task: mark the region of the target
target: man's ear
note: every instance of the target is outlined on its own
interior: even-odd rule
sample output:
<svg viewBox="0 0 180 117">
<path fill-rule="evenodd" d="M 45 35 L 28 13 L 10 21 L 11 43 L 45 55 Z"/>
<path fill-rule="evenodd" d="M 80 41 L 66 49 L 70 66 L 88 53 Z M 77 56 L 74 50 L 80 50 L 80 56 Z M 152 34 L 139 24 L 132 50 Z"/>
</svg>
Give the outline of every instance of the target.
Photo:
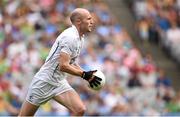
<svg viewBox="0 0 180 117">
<path fill-rule="evenodd" d="M 80 18 L 79 18 L 76 20 L 77 24 L 81 24 L 81 22 L 82 22 Z"/>
</svg>

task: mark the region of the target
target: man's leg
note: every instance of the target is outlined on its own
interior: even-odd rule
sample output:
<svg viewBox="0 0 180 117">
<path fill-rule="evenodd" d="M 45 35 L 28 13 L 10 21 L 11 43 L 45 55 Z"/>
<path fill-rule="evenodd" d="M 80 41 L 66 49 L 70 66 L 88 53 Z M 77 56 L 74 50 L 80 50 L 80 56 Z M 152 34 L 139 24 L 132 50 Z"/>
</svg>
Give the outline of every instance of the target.
<svg viewBox="0 0 180 117">
<path fill-rule="evenodd" d="M 20 111 L 19 116 L 33 116 L 39 107 L 39 106 L 34 105 L 28 102 L 29 101 L 24 101 L 24 102 L 22 106 Z"/>
<path fill-rule="evenodd" d="M 85 106 L 80 98 L 80 97 L 74 90 L 70 90 L 68 91 L 67 91 L 54 97 L 54 100 L 63 105 L 69 109 L 71 113 L 71 115 L 82 116 L 84 113 L 86 109 Z"/>
</svg>

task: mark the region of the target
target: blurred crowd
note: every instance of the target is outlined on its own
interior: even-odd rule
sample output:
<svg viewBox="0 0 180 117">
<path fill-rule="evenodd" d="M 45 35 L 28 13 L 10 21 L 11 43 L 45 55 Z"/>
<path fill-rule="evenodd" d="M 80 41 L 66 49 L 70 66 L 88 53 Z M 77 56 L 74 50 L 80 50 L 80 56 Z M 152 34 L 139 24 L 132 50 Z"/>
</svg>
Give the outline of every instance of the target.
<svg viewBox="0 0 180 117">
<path fill-rule="evenodd" d="M 180 63 L 180 45 L 179 47 L 180 41 L 180 0 L 134 0 L 133 3 L 133 9 L 137 22 L 137 30 L 141 38 L 146 41 L 146 40 L 158 45 L 163 48 L 162 49 L 166 51 L 168 55 L 169 55 L 175 60 L 179 63 Z"/>
<path fill-rule="evenodd" d="M 67 79 L 72 86 L 79 94 L 83 100 L 87 108 L 86 115 L 146 115 L 166 115 L 170 113 L 172 114 L 180 111 L 180 92 L 175 92 L 171 83 L 171 78 L 169 78 L 162 68 L 157 67 L 152 56 L 148 52 L 144 57 L 136 46 L 135 46 L 127 32 L 117 21 L 110 11 L 106 4 L 101 1 L 103 0 L 2 0 L 0 3 L 0 115 L 17 115 L 27 92 L 28 87 L 34 75 L 43 63 L 53 43 L 58 35 L 65 29 L 71 25 L 69 18 L 70 12 L 77 7 L 87 8 L 92 14 L 96 23 L 96 28 L 94 32 L 88 35 L 88 39 L 85 42 L 84 48 L 80 56 L 79 63 L 83 69 L 88 70 L 98 69 L 104 71 L 106 78 L 106 84 L 104 88 L 98 92 L 92 90 L 88 87 L 87 82 L 79 78 L 69 75 Z M 64 107 L 52 100 L 40 107 L 36 114 L 37 115 L 69 115 L 69 111 Z M 166 17 L 155 17 L 157 13 L 156 9 L 152 6 L 155 4 L 149 4 L 150 6 L 148 12 L 137 14 L 138 19 L 141 19 L 141 23 L 147 25 L 146 20 L 155 21 L 151 18 L 142 17 L 147 14 L 156 18 L 162 18 L 163 23 Z M 161 13 L 168 15 L 171 10 L 171 16 L 167 21 L 169 23 L 168 27 L 160 29 L 163 34 L 167 31 L 173 31 L 170 21 L 175 22 L 176 15 L 174 9 L 162 10 L 158 8 Z M 142 2 L 145 4 L 154 0 L 142 1 L 136 0 L 136 2 Z M 168 40 L 176 45 L 176 43 L 169 38 Z M 172 7 L 174 5 L 168 3 L 167 5 Z M 158 2 L 162 8 L 163 3 Z M 143 35 L 147 36 L 145 31 Z M 177 23 L 174 23 L 177 27 Z M 168 45 L 172 47 L 176 46 Z"/>
</svg>

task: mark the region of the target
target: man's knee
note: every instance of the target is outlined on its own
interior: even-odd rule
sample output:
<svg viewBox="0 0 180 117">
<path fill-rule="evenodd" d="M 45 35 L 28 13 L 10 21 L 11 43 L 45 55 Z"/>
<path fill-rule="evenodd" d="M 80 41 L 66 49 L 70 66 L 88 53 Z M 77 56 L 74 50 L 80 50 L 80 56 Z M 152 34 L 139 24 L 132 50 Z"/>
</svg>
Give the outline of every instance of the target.
<svg viewBox="0 0 180 117">
<path fill-rule="evenodd" d="M 85 113 L 86 109 L 86 108 L 87 107 L 83 106 L 80 108 L 79 109 L 78 113 L 82 115 Z"/>
<path fill-rule="evenodd" d="M 78 115 L 84 115 L 85 111 L 86 111 L 86 107 L 83 105 L 84 106 L 80 106 L 75 109 L 74 108 L 73 114 Z"/>
</svg>

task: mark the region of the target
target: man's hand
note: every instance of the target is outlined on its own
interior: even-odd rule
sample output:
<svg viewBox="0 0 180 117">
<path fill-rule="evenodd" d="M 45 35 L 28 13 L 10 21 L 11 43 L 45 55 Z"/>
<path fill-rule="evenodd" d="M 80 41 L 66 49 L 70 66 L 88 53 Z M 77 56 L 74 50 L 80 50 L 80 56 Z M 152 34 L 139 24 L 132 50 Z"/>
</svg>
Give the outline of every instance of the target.
<svg viewBox="0 0 180 117">
<path fill-rule="evenodd" d="M 102 79 L 98 77 L 94 76 L 93 77 L 93 73 L 97 71 L 98 70 L 95 70 L 91 71 L 86 71 L 88 72 L 84 71 L 84 73 L 83 71 L 82 78 L 88 81 L 90 85 L 90 87 L 98 86 L 100 83 L 100 82 Z"/>
<path fill-rule="evenodd" d="M 98 71 L 96 70 L 92 70 L 94 71 L 86 71 L 88 72 L 84 71 L 83 72 L 83 73 L 81 77 L 89 82 L 89 79 L 90 81 L 92 77 L 94 72 Z"/>
</svg>

